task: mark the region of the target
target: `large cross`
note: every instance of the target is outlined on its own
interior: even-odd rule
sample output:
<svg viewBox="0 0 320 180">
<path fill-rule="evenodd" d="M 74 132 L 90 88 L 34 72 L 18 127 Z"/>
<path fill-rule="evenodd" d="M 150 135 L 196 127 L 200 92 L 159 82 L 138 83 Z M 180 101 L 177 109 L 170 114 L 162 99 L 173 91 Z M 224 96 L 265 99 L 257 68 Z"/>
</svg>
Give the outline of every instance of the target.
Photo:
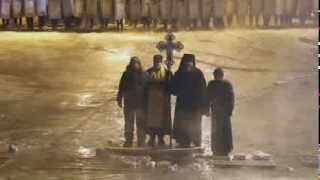
<svg viewBox="0 0 320 180">
<path fill-rule="evenodd" d="M 165 36 L 166 42 L 165 41 L 161 41 L 157 44 L 157 48 L 160 52 L 165 51 L 166 51 L 167 56 L 166 59 L 166 64 L 169 70 L 171 67 L 174 63 L 174 51 L 181 51 L 184 47 L 184 45 L 180 42 L 179 41 L 175 42 L 175 36 L 174 34 L 170 32 Z"/>
</svg>

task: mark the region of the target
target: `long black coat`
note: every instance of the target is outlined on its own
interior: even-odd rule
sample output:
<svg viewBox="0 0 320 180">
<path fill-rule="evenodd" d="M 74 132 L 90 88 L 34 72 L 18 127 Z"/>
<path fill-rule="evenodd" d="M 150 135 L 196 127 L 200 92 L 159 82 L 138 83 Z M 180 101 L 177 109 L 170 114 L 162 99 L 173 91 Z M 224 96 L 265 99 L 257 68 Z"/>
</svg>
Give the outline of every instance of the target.
<svg viewBox="0 0 320 180">
<path fill-rule="evenodd" d="M 206 81 L 202 72 L 198 68 L 194 67 L 194 68 L 191 72 L 177 71 L 174 76 L 172 82 L 172 91 L 173 95 L 177 96 L 176 106 L 175 110 L 174 127 L 174 138 L 181 144 L 189 144 L 190 141 L 200 145 L 201 141 L 201 115 L 205 113 L 206 111 L 205 101 L 206 97 Z"/>
<path fill-rule="evenodd" d="M 212 151 L 217 155 L 227 155 L 232 151 L 233 147 L 232 133 L 231 118 L 234 107 L 234 95 L 233 88 L 230 82 L 223 80 L 215 80 L 210 82 L 209 83 L 207 89 L 208 101 L 212 111 Z"/>
<path fill-rule="evenodd" d="M 161 107 L 164 109 L 163 122 L 163 129 L 160 130 L 162 130 L 164 134 L 171 134 L 172 130 L 172 124 L 171 111 L 171 107 L 170 88 L 171 90 L 170 83 L 173 76 L 173 75 L 171 71 L 166 70 L 165 80 L 162 82 L 158 82 L 153 80 L 149 77 L 145 87 L 145 94 L 144 98 L 145 102 L 146 121 L 153 117 L 148 117 L 148 110 L 149 104 L 148 106 L 149 98 L 149 92 L 151 88 L 155 87 L 161 89 L 161 90 L 163 93 L 164 101 L 166 102 L 162 105 L 165 107 Z M 151 74 L 152 70 L 152 68 L 148 70 L 147 69 L 147 74 Z M 146 127 L 147 129 L 146 129 L 148 133 L 148 128 L 149 127 Z"/>
</svg>

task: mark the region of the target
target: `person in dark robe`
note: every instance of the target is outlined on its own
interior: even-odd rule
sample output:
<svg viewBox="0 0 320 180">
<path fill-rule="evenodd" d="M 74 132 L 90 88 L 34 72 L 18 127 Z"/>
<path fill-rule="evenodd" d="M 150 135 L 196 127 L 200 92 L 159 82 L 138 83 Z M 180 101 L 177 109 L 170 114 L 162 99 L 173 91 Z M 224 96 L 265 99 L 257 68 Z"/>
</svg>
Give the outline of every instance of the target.
<svg viewBox="0 0 320 180">
<path fill-rule="evenodd" d="M 163 64 L 163 59 L 161 55 L 155 55 L 153 59 L 153 67 L 147 70 L 148 78 L 148 82 L 146 86 L 145 94 L 146 110 L 146 132 L 151 136 L 147 144 L 152 147 L 155 146 L 155 140 L 157 135 L 158 145 L 162 146 L 165 145 L 164 136 L 167 135 L 171 135 L 171 109 L 170 86 L 170 82 L 173 75 L 172 75 L 171 71 L 167 70 Z"/>
<path fill-rule="evenodd" d="M 124 135 L 126 140 L 123 146 L 126 147 L 133 147 L 134 129 L 134 124 L 136 124 L 137 132 L 137 136 L 138 146 L 140 147 L 145 145 L 145 135 L 144 126 L 145 122 L 144 113 L 144 92 L 147 79 L 147 74 L 143 71 L 141 63 L 138 57 L 132 57 L 128 66 L 126 70 L 123 74 L 120 81 L 118 93 L 117 98 L 118 106 L 124 110 L 125 126 L 125 131 Z"/>
<path fill-rule="evenodd" d="M 233 88 L 230 82 L 224 79 L 224 73 L 221 68 L 217 68 L 214 72 L 214 80 L 209 82 L 207 89 L 208 100 L 212 114 L 211 116 L 212 120 L 211 125 L 212 125 L 211 134 L 212 147 L 212 151 L 215 156 L 228 156 L 233 149 L 232 131 L 231 122 L 231 117 L 233 112 L 234 106 L 234 95 Z"/>
<path fill-rule="evenodd" d="M 206 107 L 206 81 L 204 76 L 201 70 L 196 67 L 195 56 L 191 54 L 185 54 L 183 57 L 178 70 L 175 74 L 172 80 L 171 89 L 173 95 L 177 97 L 176 103 L 174 123 L 173 133 L 173 137 L 176 141 L 181 147 L 190 147 L 192 143 L 196 146 L 201 146 L 201 116 L 207 112 Z"/>
</svg>

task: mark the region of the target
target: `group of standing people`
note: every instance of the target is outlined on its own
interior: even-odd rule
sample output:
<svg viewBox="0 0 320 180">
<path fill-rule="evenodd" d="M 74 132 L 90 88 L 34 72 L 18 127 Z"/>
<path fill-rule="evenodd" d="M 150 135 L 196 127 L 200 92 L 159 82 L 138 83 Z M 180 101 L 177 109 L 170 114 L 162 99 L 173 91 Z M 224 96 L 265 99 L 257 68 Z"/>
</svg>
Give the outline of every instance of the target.
<svg viewBox="0 0 320 180">
<path fill-rule="evenodd" d="M 124 130 L 125 140 L 124 147 L 133 147 L 134 127 L 136 123 L 137 135 L 137 143 L 139 147 L 143 147 L 147 145 L 152 147 L 165 145 L 164 135 L 168 135 L 175 140 L 179 147 L 186 148 L 193 146 L 197 147 L 201 146 L 202 116 L 211 114 L 212 120 L 212 150 L 215 155 L 224 156 L 228 155 L 233 149 L 231 123 L 231 118 L 234 107 L 234 94 L 232 84 L 228 81 L 224 80 L 224 71 L 220 68 L 215 69 L 213 73 L 215 80 L 209 82 L 208 86 L 201 70 L 196 67 L 196 60 L 194 55 L 190 54 L 185 54 L 182 59 L 179 68 L 174 74 L 165 66 L 161 55 L 155 55 L 153 59 L 153 66 L 145 72 L 138 57 L 132 57 L 129 64 L 121 77 L 117 98 L 118 106 L 124 109 L 125 125 Z M 174 113 L 173 124 L 172 121 L 171 96 L 176 96 L 176 104 Z M 146 144 L 147 134 L 149 138 Z M 170 141 L 171 146 L 173 141 Z"/>
<path fill-rule="evenodd" d="M 2 19 L 2 28 L 8 29 L 13 28 L 21 28 L 22 26 L 23 19 L 25 19 L 29 30 L 34 30 L 34 26 L 36 23 L 41 31 L 45 25 L 50 25 L 54 31 L 63 21 L 64 30 L 68 30 L 73 29 L 73 30 L 80 29 L 86 30 L 105 27 L 111 22 L 115 21 L 119 29 L 123 29 L 123 23 L 126 16 L 126 0 L 0 0 L 0 19 Z"/>
<path fill-rule="evenodd" d="M 166 30 L 170 24 L 174 30 L 180 27 L 195 28 L 200 26 L 208 28 L 211 23 L 217 28 L 221 28 L 232 25 L 235 16 L 239 26 L 244 26 L 248 17 L 250 26 L 260 26 L 259 20 L 262 16 L 264 26 L 270 26 L 270 18 L 274 17 L 276 26 L 291 26 L 293 18 L 298 18 L 301 25 L 305 24 L 307 19 L 312 19 L 317 21 L 318 0 L 0 0 L 0 19 L 2 19 L 2 27 L 7 29 L 14 27 L 21 28 L 24 17 L 29 30 L 33 30 L 36 19 L 40 30 L 49 22 L 52 28 L 56 29 L 58 24 L 62 21 L 65 29 L 88 30 L 97 30 L 107 28 L 109 24 L 114 22 L 119 30 L 123 30 L 125 21 L 134 26 L 142 23 L 145 28 L 149 28 L 152 24 L 155 28 L 158 24 L 162 24 Z"/>
</svg>

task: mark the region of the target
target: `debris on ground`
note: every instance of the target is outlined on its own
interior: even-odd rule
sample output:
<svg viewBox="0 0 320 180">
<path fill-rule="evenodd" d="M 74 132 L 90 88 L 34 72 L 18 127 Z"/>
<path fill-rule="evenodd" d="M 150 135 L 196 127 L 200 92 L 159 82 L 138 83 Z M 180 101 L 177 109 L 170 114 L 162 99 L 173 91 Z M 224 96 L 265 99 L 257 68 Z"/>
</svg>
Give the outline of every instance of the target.
<svg viewBox="0 0 320 180">
<path fill-rule="evenodd" d="M 269 154 L 261 151 L 257 151 L 253 153 L 253 157 L 252 158 L 253 160 L 262 161 L 268 161 L 272 159 L 272 155 Z"/>
<path fill-rule="evenodd" d="M 289 172 L 293 172 L 295 169 L 292 167 L 287 167 L 287 169 Z"/>
<path fill-rule="evenodd" d="M 238 154 L 234 154 L 232 158 L 232 160 L 246 160 L 247 158 L 247 154 L 243 153 L 236 153 Z"/>
<path fill-rule="evenodd" d="M 18 152 L 18 147 L 16 146 L 18 145 L 10 144 L 8 148 L 8 153 L 14 153 Z"/>
</svg>

